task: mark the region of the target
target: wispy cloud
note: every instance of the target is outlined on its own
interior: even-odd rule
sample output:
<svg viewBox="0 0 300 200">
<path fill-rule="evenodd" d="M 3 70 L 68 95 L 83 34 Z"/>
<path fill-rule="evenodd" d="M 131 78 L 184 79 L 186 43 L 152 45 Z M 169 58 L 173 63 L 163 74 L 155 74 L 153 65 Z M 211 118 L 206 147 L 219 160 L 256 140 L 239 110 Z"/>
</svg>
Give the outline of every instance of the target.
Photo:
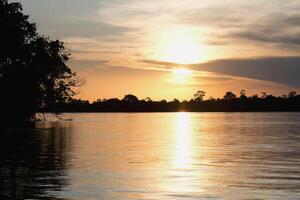
<svg viewBox="0 0 300 200">
<path fill-rule="evenodd" d="M 113 25 L 108 23 L 103 22 L 99 22 L 87 20 L 79 19 L 73 20 L 75 19 L 71 19 L 67 21 L 57 22 L 51 26 L 46 27 L 51 30 L 53 35 L 58 35 L 61 37 L 70 37 L 74 36 L 79 37 L 96 37 L 94 36 L 100 37 L 115 36 L 119 36 L 119 37 L 125 34 L 126 32 L 133 31 L 133 29 L 132 28 Z"/>
<path fill-rule="evenodd" d="M 294 87 L 300 87 L 299 75 L 300 73 L 300 57 L 262 57 L 264 58 L 241 59 L 228 59 L 216 60 L 205 63 L 196 64 L 190 65 L 185 65 L 190 69 L 198 71 L 205 71 L 220 74 L 238 77 L 250 78 L 251 79 L 262 80 L 284 84 Z M 157 66 L 161 66 L 165 68 L 172 68 L 181 66 L 175 63 L 163 62 L 156 61 L 146 60 L 142 62 L 144 62 L 152 64 Z"/>
</svg>

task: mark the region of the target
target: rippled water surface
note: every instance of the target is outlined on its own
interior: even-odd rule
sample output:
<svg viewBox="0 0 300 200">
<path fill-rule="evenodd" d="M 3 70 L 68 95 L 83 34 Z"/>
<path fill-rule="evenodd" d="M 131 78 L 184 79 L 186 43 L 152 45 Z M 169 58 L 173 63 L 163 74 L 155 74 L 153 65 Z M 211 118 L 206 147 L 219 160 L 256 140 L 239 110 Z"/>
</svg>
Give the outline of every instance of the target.
<svg viewBox="0 0 300 200">
<path fill-rule="evenodd" d="M 143 200 L 178 199 L 300 199 L 300 113 L 146 113 L 132 114 L 65 114 L 61 117 L 68 120 L 55 122 L 39 123 L 32 127 L 2 131 L 0 138 L 0 199 L 37 199 L 92 200 L 96 199 L 105 200 L 126 200 L 139 199 Z"/>
</svg>

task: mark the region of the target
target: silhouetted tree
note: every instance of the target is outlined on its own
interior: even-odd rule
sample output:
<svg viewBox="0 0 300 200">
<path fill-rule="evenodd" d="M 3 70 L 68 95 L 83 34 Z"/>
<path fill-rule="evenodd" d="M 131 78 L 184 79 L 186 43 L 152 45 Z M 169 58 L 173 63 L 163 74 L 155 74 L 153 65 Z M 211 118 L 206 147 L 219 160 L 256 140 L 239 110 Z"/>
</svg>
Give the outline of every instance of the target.
<svg viewBox="0 0 300 200">
<path fill-rule="evenodd" d="M 97 103 L 101 103 L 103 101 L 100 99 L 98 99 L 94 102 Z"/>
<path fill-rule="evenodd" d="M 290 91 L 292 92 L 289 92 L 288 96 L 289 98 L 293 98 L 296 97 L 297 93 L 294 91 Z"/>
<path fill-rule="evenodd" d="M 240 98 L 243 99 L 247 98 L 246 93 L 246 91 L 244 89 L 240 91 Z"/>
<path fill-rule="evenodd" d="M 35 24 L 28 21 L 28 16 L 22 13 L 22 7 L 20 3 L 10 3 L 6 0 L 0 0 L 0 25 L 1 29 L 0 44 L 0 90 L 1 94 L 0 105 L 0 117 L 1 121 L 28 121 L 34 118 L 36 113 L 42 109 L 52 108 L 54 112 L 56 104 L 68 102 L 75 93 L 72 89 L 74 86 L 78 86 L 79 83 L 76 76 L 66 64 L 70 56 L 69 52 L 65 50 L 63 43 L 57 40 L 53 41 L 46 37 L 40 36 L 37 32 Z"/>
<path fill-rule="evenodd" d="M 139 101 L 139 99 L 135 96 L 131 94 L 128 94 L 127 96 L 126 94 L 122 100 L 123 101 L 131 103 L 135 103 Z"/>
<path fill-rule="evenodd" d="M 145 100 L 147 102 L 152 102 L 153 101 L 150 97 L 146 97 Z"/>
<path fill-rule="evenodd" d="M 206 92 L 201 90 L 202 91 L 197 91 L 194 95 L 194 100 L 197 102 L 203 101 L 203 100 L 205 96 Z"/>
<path fill-rule="evenodd" d="M 232 93 L 234 92 L 228 91 L 230 92 L 226 92 L 225 96 L 224 94 L 224 99 L 227 100 L 231 100 L 236 98 L 236 94 Z"/>
<path fill-rule="evenodd" d="M 258 94 L 254 94 L 252 97 L 252 99 L 259 99 Z"/>
<path fill-rule="evenodd" d="M 209 101 L 215 101 L 217 100 L 213 97 L 209 97 Z"/>
<path fill-rule="evenodd" d="M 180 101 L 178 99 L 174 98 L 172 102 L 175 103 L 180 103 Z"/>
<path fill-rule="evenodd" d="M 267 93 L 263 91 L 261 93 L 261 98 L 265 99 L 266 97 L 267 99 Z"/>
</svg>

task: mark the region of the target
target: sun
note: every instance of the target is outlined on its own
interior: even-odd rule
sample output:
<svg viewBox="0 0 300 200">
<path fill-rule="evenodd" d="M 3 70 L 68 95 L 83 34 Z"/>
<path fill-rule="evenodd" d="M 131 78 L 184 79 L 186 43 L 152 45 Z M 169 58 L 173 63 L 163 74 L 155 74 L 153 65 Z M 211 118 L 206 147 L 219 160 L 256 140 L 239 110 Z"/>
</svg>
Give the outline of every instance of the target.
<svg viewBox="0 0 300 200">
<path fill-rule="evenodd" d="M 191 29 L 182 27 L 174 27 L 172 28 L 166 28 L 168 29 L 158 31 L 154 41 L 155 44 L 157 44 L 154 48 L 155 53 L 154 57 L 160 61 L 169 62 L 185 65 L 189 64 L 193 64 L 201 62 L 206 59 L 203 50 L 203 46 L 199 40 L 199 35 L 197 35 L 195 31 Z"/>
<path fill-rule="evenodd" d="M 200 49 L 200 48 L 197 44 L 192 41 L 192 39 L 187 36 L 183 36 L 179 38 L 174 38 L 174 41 L 166 45 L 165 50 L 166 51 L 166 55 L 165 60 L 176 63 L 183 64 L 190 64 L 198 62 L 201 60 Z"/>
<path fill-rule="evenodd" d="M 193 73 L 192 71 L 184 68 L 177 68 L 172 70 L 173 74 L 172 79 L 171 78 L 172 82 L 173 82 L 177 84 L 185 84 L 189 82 L 190 82 L 191 76 L 192 78 Z"/>
<path fill-rule="evenodd" d="M 187 69 L 181 68 L 177 68 L 173 70 L 174 74 L 180 76 L 190 76 L 192 73 L 192 71 Z"/>
</svg>

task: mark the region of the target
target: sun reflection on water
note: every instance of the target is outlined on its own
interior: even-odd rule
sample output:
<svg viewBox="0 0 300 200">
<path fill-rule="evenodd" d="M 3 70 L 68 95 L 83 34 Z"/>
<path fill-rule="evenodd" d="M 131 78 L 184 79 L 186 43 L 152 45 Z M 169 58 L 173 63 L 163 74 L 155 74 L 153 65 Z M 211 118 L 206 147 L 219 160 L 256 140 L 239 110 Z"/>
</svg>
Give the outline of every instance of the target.
<svg viewBox="0 0 300 200">
<path fill-rule="evenodd" d="M 191 163 L 193 158 L 192 155 L 192 146 L 191 142 L 192 138 L 191 131 L 191 126 L 190 115 L 187 114 L 189 113 L 182 112 L 178 113 L 176 121 L 175 145 L 174 167 L 177 169 L 183 169 L 188 168 Z"/>
<path fill-rule="evenodd" d="M 193 133 L 193 122 L 192 115 L 189 113 L 181 112 L 176 114 L 176 117 L 174 121 L 173 143 L 170 150 L 172 151 L 171 164 L 170 169 L 168 173 L 171 178 L 172 176 L 172 181 L 165 185 L 167 190 L 171 192 L 175 195 L 179 192 L 185 194 L 189 194 L 195 192 L 196 188 L 195 189 L 192 183 L 195 178 L 199 178 L 199 171 L 196 170 L 194 165 L 195 161 L 194 162 L 195 156 L 194 148 Z"/>
</svg>

